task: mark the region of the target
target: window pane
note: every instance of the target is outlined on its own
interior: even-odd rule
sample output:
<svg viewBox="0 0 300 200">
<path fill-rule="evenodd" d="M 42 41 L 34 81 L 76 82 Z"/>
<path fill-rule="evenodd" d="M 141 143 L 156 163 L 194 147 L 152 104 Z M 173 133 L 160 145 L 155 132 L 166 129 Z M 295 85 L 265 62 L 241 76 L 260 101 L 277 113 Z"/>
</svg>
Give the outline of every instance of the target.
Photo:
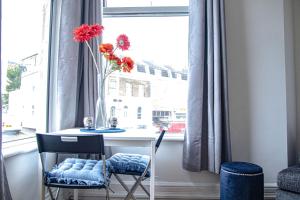
<svg viewBox="0 0 300 200">
<path fill-rule="evenodd" d="M 44 55 L 48 54 L 47 50 L 49 25 L 50 0 L 28 0 L 24 1 L 16 0 L 3 0 L 2 3 L 2 63 L 2 94 L 3 108 L 2 112 L 3 120 L 3 141 L 6 142 L 29 137 L 33 137 L 36 130 L 45 131 L 46 115 L 45 108 L 46 110 L 47 59 Z"/>
<path fill-rule="evenodd" d="M 110 42 L 114 44 L 116 39 L 119 34 L 126 34 L 129 38 L 131 45 L 129 51 L 117 52 L 119 54 L 132 57 L 137 65 L 131 73 L 114 72 L 111 76 L 117 80 L 119 87 L 119 98 L 123 101 L 116 106 L 116 102 L 110 101 L 111 97 L 107 96 L 107 101 L 108 106 L 115 106 L 120 109 L 116 111 L 116 116 L 121 127 L 146 128 L 154 128 L 159 132 L 161 128 L 167 128 L 169 133 L 181 133 L 185 126 L 186 103 L 187 93 L 187 82 L 188 34 L 188 16 L 183 16 L 169 17 L 107 17 L 103 19 L 103 24 L 105 28 L 103 39 L 104 43 Z M 129 105 L 124 118 L 124 105 Z M 142 107 L 142 113 L 138 112 L 138 107 Z M 181 113 L 178 118 L 177 113 Z"/>
<path fill-rule="evenodd" d="M 189 0 L 106 0 L 106 3 L 107 7 L 138 7 L 155 6 L 188 6 L 189 4 Z"/>
</svg>

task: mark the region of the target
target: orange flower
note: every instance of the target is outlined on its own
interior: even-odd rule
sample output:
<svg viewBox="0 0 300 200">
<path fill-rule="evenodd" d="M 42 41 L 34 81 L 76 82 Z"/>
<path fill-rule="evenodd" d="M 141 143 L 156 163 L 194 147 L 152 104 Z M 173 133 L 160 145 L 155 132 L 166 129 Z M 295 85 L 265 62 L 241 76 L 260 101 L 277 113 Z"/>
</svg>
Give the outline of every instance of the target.
<svg viewBox="0 0 300 200">
<path fill-rule="evenodd" d="M 99 45 L 99 51 L 102 53 L 111 53 L 112 52 L 114 48 L 112 44 L 108 43 L 103 44 Z"/>
<path fill-rule="evenodd" d="M 129 72 L 133 69 L 134 65 L 134 61 L 129 57 L 124 57 L 122 60 L 122 66 L 123 72 Z"/>
</svg>

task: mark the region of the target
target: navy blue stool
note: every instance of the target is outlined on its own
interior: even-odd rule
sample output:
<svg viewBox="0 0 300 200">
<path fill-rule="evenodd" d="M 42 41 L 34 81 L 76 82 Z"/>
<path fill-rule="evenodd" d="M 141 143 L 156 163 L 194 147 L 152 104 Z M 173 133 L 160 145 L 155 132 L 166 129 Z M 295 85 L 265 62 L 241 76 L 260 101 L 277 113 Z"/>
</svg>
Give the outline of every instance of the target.
<svg viewBox="0 0 300 200">
<path fill-rule="evenodd" d="M 251 163 L 241 162 L 226 162 L 221 165 L 220 184 L 221 200 L 264 200 L 264 180 L 263 171 L 261 167 L 257 165 Z"/>
</svg>

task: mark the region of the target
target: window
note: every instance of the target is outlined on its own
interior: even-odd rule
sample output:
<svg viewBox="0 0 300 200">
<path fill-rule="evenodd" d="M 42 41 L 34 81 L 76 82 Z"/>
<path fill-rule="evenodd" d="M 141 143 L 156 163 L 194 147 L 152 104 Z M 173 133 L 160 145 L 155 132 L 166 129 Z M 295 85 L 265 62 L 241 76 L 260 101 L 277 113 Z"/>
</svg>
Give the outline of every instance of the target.
<svg viewBox="0 0 300 200">
<path fill-rule="evenodd" d="M 140 107 L 138 107 L 137 112 L 137 119 L 141 119 L 142 117 L 142 108 Z"/>
<path fill-rule="evenodd" d="M 110 110 L 110 117 L 115 117 L 116 111 L 116 107 L 114 106 L 112 106 Z"/>
<path fill-rule="evenodd" d="M 107 0 L 105 4 L 108 7 L 136 7 L 153 6 L 188 6 L 188 4 L 189 0 Z"/>
<path fill-rule="evenodd" d="M 145 97 L 145 86 L 143 85 L 139 85 L 139 97 Z"/>
<path fill-rule="evenodd" d="M 104 0 L 104 15 L 103 24 L 105 28 L 103 36 L 103 41 L 113 42 L 119 34 L 126 34 L 129 38 L 131 45 L 129 51 L 123 52 L 124 56 L 131 56 L 137 64 L 135 67 L 137 69 L 130 73 L 115 75 L 120 83 L 119 92 L 120 98 L 124 99 L 123 103 L 120 108 L 128 107 L 128 122 L 134 127 L 155 127 L 158 133 L 162 127 L 170 127 L 167 133 L 181 133 L 185 126 L 187 87 L 187 79 L 181 78 L 187 75 L 188 57 L 188 0 Z M 183 113 L 178 118 L 175 113 Z M 111 98 L 107 97 L 107 102 Z M 120 124 L 122 123 L 120 118 Z"/>
<path fill-rule="evenodd" d="M 175 79 L 177 78 L 177 74 L 174 72 L 172 72 L 172 78 L 176 78 Z"/>
<path fill-rule="evenodd" d="M 181 74 L 181 79 L 183 80 L 187 80 L 187 74 Z"/>
<path fill-rule="evenodd" d="M 108 91 L 109 95 L 117 95 L 117 80 L 114 78 L 110 78 L 108 82 Z"/>
<path fill-rule="evenodd" d="M 137 65 L 137 70 L 138 72 L 142 72 L 145 73 L 145 66 L 143 65 Z"/>
<path fill-rule="evenodd" d="M 128 106 L 125 105 L 124 108 L 124 118 L 127 118 L 128 114 Z"/>
<path fill-rule="evenodd" d="M 49 30 L 49 25 L 51 1 L 47 0 L 42 1 L 38 0 L 28 0 L 24 1 L 14 0 L 2 0 L 2 59 L 2 102 L 3 140 L 4 146 L 9 142 L 27 138 L 34 137 L 36 131 L 45 131 L 46 125 L 47 67 L 47 63 Z"/>
<path fill-rule="evenodd" d="M 151 75 L 155 75 L 155 71 L 153 67 L 149 67 L 149 72 Z"/>
<path fill-rule="evenodd" d="M 168 71 L 166 70 L 161 70 L 161 76 L 164 77 L 169 77 Z"/>
<path fill-rule="evenodd" d="M 126 96 L 130 96 L 129 97 L 133 95 L 132 92 L 132 84 L 130 83 L 126 83 Z"/>
</svg>

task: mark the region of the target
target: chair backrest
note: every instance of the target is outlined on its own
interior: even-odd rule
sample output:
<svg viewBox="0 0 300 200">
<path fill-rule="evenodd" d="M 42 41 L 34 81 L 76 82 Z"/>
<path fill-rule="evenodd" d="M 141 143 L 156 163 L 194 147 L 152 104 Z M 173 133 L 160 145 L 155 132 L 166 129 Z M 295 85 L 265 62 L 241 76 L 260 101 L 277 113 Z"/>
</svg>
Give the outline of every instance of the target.
<svg viewBox="0 0 300 200">
<path fill-rule="evenodd" d="M 162 130 L 158 139 L 155 145 L 156 149 L 156 152 L 159 147 L 163 138 L 166 131 L 164 130 Z"/>
<path fill-rule="evenodd" d="M 45 134 L 37 133 L 36 135 L 39 153 L 47 152 L 54 153 L 83 153 L 98 154 L 105 155 L 104 148 L 104 144 L 103 135 L 99 134 L 100 135 L 95 135 L 73 136 L 69 136 L 65 135 L 63 136 L 51 134 Z"/>
</svg>

